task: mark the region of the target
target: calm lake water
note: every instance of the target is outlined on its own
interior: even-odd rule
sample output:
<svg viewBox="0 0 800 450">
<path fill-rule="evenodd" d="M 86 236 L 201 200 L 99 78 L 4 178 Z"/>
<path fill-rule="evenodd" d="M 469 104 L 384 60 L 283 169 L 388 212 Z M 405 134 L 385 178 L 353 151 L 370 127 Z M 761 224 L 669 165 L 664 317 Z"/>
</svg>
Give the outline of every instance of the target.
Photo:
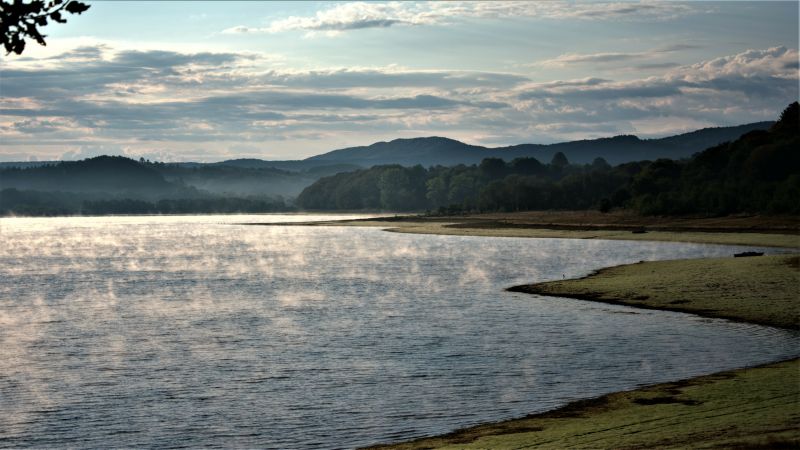
<svg viewBox="0 0 800 450">
<path fill-rule="evenodd" d="M 729 255 L 740 248 L 689 244 L 580 240 L 499 238 L 411 235 L 348 227 L 246 226 L 235 223 L 313 220 L 325 217 L 277 216 L 226 216 L 0 219 L 0 447 L 209 447 L 338 448 L 401 440 L 550 409 L 572 400 L 653 383 L 796 356 L 800 345 L 798 333 L 677 314 L 504 292 L 504 288 L 522 283 L 579 276 L 604 266 L 646 260 Z"/>
</svg>

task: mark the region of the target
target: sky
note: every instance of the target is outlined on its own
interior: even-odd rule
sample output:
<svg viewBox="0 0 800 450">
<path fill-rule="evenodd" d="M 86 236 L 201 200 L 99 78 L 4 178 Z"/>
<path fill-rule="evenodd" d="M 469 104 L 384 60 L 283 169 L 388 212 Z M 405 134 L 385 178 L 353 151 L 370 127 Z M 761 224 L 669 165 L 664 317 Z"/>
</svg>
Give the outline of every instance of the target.
<svg viewBox="0 0 800 450">
<path fill-rule="evenodd" d="M 798 100 L 798 2 L 349 2 L 87 2 L 92 7 L 80 16 L 68 16 L 68 23 L 45 26 L 46 48 L 30 42 L 23 55 L 0 55 L 0 161 L 72 160 L 107 154 L 164 161 L 217 161 L 234 158 L 299 159 L 341 148 L 400 138 L 442 136 L 489 147 L 525 143 L 546 143 L 629 134 L 644 138 L 665 136 L 704 128 L 775 119 L 790 102 Z"/>
</svg>

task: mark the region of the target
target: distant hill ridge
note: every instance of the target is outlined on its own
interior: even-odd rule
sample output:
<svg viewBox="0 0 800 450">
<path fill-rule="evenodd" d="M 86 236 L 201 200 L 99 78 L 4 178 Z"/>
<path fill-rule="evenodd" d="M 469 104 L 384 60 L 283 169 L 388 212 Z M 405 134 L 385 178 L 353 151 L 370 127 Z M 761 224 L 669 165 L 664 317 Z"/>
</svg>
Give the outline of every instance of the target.
<svg viewBox="0 0 800 450">
<path fill-rule="evenodd" d="M 171 163 L 179 166 L 196 167 L 213 165 L 255 169 L 271 168 L 317 175 L 334 173 L 379 165 L 396 164 L 407 166 L 421 165 L 425 167 L 439 165 L 445 166 L 478 164 L 487 157 L 501 158 L 507 161 L 522 157 L 532 157 L 542 162 L 549 162 L 556 153 L 563 152 L 571 163 L 588 164 L 599 156 L 612 165 L 628 162 L 663 158 L 682 159 L 721 143 L 731 141 L 751 131 L 768 129 L 776 122 L 766 121 L 735 126 L 706 128 L 673 136 L 655 139 L 641 139 L 634 135 L 626 135 L 549 144 L 522 144 L 493 148 L 467 144 L 454 139 L 439 136 L 397 139 L 387 142 L 377 142 L 367 146 L 358 146 L 335 150 L 301 160 L 286 160 L 236 159 L 207 164 L 191 162 Z M 11 167 L 27 168 L 58 163 L 55 161 L 40 162 L 0 162 L 0 169 Z"/>
<path fill-rule="evenodd" d="M 126 193 L 153 194 L 158 192 L 179 190 L 180 187 L 168 182 L 154 169 L 123 156 L 101 156 L 79 161 L 66 161 L 34 167 L 11 167 L 4 170 L 0 179 L 0 189 L 6 188 L 27 189 L 43 191 L 53 191 L 115 193 Z"/>
<path fill-rule="evenodd" d="M 341 149 L 308 158 L 303 162 L 356 164 L 366 167 L 382 164 L 420 165 L 427 166 L 439 165 L 476 164 L 488 157 L 497 157 L 509 161 L 521 157 L 532 157 L 546 163 L 558 152 L 563 152 L 572 163 L 587 164 L 600 156 L 613 165 L 627 162 L 663 158 L 678 159 L 687 158 L 700 151 L 723 142 L 731 141 L 750 131 L 768 129 L 774 122 L 766 121 L 730 127 L 707 128 L 674 136 L 656 139 L 641 139 L 633 135 L 622 135 L 604 138 L 549 144 L 523 144 L 492 148 L 466 144 L 456 140 L 439 136 L 404 139 L 397 139 L 387 142 L 378 142 L 370 145 Z"/>
</svg>

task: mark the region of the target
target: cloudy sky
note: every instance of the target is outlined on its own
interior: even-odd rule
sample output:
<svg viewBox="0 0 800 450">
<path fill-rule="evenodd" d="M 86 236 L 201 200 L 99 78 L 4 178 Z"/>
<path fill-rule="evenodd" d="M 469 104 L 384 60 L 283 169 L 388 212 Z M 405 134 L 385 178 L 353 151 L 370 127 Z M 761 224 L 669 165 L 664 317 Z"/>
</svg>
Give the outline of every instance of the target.
<svg viewBox="0 0 800 450">
<path fill-rule="evenodd" d="M 31 42 L 23 55 L 0 55 L 0 161 L 76 159 L 105 153 L 172 161 L 215 161 L 232 158 L 298 159 L 334 149 L 396 138 L 438 135 L 487 146 L 551 142 L 626 134 L 656 137 L 707 127 L 774 119 L 785 106 L 798 98 L 798 2 L 646 2 L 599 3 L 468 2 L 270 3 L 248 2 L 89 2 L 93 7 L 81 16 L 69 16 L 69 24 L 46 26 L 47 48 Z"/>
</svg>

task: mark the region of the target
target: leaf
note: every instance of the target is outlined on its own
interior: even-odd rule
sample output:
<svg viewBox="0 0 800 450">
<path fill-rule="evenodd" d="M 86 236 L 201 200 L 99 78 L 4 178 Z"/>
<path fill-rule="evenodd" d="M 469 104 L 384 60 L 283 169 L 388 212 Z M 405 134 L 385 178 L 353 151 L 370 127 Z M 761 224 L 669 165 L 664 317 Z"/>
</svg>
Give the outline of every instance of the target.
<svg viewBox="0 0 800 450">
<path fill-rule="evenodd" d="M 68 22 L 64 19 L 62 17 L 59 11 L 56 11 L 52 13 L 51 12 L 50 16 L 53 21 L 60 23 L 64 23 Z"/>
<path fill-rule="evenodd" d="M 25 41 L 21 39 L 20 39 L 13 43 L 13 52 L 19 55 L 20 54 L 24 51 L 25 45 Z"/>
<path fill-rule="evenodd" d="M 74 14 L 80 14 L 85 11 L 89 9 L 90 6 L 78 1 L 71 1 L 65 5 L 65 10 L 68 12 Z"/>
<path fill-rule="evenodd" d="M 34 24 L 28 24 L 26 28 L 27 34 L 34 38 L 40 45 L 46 46 L 46 43 L 43 35 L 41 35 Z"/>
<path fill-rule="evenodd" d="M 40 26 L 46 26 L 48 22 L 46 16 L 40 16 L 42 17 L 37 17 L 35 20 L 36 24 Z"/>
</svg>

